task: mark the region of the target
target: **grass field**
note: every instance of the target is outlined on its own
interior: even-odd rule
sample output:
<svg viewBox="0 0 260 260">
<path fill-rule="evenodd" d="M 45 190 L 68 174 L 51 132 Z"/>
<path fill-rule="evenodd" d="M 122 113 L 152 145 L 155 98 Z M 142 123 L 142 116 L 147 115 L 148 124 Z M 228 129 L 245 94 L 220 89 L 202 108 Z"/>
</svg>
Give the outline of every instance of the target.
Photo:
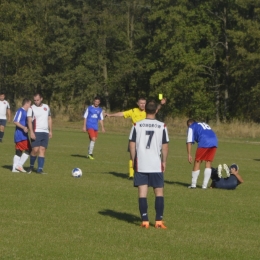
<svg viewBox="0 0 260 260">
<path fill-rule="evenodd" d="M 100 134 L 94 150 L 95 160 L 86 160 L 88 142 L 87 135 L 74 128 L 59 128 L 55 130 L 46 155 L 45 171 L 47 175 L 12 173 L 11 166 L 14 153 L 13 136 L 14 127 L 9 123 L 5 133 L 4 142 L 0 144 L 1 157 L 0 162 L 1 192 L 0 201 L 1 222 L 0 241 L 0 259 L 197 259 L 260 259 L 260 210 L 259 206 L 260 196 L 259 188 L 260 178 L 260 139 L 220 139 L 219 146 L 214 165 L 237 162 L 240 167 L 240 173 L 246 182 L 233 191 L 212 189 L 203 190 L 199 188 L 195 190 L 186 189 L 191 179 L 191 165 L 188 165 L 184 135 L 176 135 L 170 131 L 170 149 L 165 177 L 165 209 L 164 218 L 168 230 L 158 230 L 152 227 L 148 229 L 141 229 L 137 200 L 137 191 L 127 177 L 129 155 L 126 151 L 128 131 L 114 133 L 108 128 L 106 134 Z M 150 221 L 154 224 L 154 197 L 151 189 L 148 200 Z M 83 176 L 79 179 L 71 177 L 71 169 L 77 166 L 83 170 Z M 201 185 L 203 177 L 202 171 L 197 184 Z M 25 166 L 29 166 L 28 160 Z"/>
</svg>

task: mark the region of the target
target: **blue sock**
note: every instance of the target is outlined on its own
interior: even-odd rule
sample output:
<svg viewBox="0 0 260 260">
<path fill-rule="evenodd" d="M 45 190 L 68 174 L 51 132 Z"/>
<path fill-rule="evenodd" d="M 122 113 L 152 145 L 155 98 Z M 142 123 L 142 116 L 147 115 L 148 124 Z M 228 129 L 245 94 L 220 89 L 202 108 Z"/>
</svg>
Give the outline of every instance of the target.
<svg viewBox="0 0 260 260">
<path fill-rule="evenodd" d="M 43 169 L 45 158 L 43 157 L 38 157 L 38 167 L 37 172 L 41 172 Z"/>
<path fill-rule="evenodd" d="M 33 168 L 36 160 L 37 156 L 32 156 L 31 154 L 30 159 L 30 167 Z"/>
<path fill-rule="evenodd" d="M 0 139 L 2 139 L 4 135 L 4 132 L 0 132 Z"/>
<path fill-rule="evenodd" d="M 139 209 L 141 216 L 142 221 L 148 221 L 148 215 L 147 211 L 148 209 L 147 198 L 139 198 Z"/>
<path fill-rule="evenodd" d="M 156 217 L 156 221 L 161 221 L 163 219 L 164 205 L 164 197 L 156 197 L 155 199 L 155 203 Z"/>
</svg>

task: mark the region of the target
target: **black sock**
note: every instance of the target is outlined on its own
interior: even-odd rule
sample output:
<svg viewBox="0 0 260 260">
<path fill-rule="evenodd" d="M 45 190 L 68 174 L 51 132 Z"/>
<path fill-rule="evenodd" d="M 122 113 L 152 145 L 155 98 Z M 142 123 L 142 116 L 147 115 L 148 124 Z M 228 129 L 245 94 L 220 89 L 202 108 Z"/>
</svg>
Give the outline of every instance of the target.
<svg viewBox="0 0 260 260">
<path fill-rule="evenodd" d="M 148 221 L 148 217 L 147 208 L 148 210 L 147 198 L 139 198 L 139 209 L 141 216 L 142 221 Z"/>
<path fill-rule="evenodd" d="M 0 132 L 0 139 L 3 139 L 4 133 L 5 132 Z"/>
<path fill-rule="evenodd" d="M 156 197 L 155 199 L 155 203 L 156 217 L 156 221 L 161 221 L 163 219 L 164 205 L 164 197 Z"/>
</svg>

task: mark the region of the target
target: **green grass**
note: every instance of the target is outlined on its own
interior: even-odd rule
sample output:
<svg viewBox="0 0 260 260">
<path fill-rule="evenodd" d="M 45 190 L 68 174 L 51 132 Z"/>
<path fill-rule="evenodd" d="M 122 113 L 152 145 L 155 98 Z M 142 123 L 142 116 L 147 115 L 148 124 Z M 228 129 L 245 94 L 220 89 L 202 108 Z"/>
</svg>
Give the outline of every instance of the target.
<svg viewBox="0 0 260 260">
<path fill-rule="evenodd" d="M 10 169 L 14 153 L 13 134 L 14 128 L 9 124 L 5 133 L 4 142 L 0 144 L 1 154 L 0 175 L 1 179 L 0 210 L 1 221 L 0 238 L 0 259 L 196 259 L 259 259 L 260 210 L 259 205 L 260 162 L 259 143 L 249 142 L 245 139 L 221 139 L 214 164 L 238 162 L 245 183 L 233 191 L 212 189 L 204 190 L 200 189 L 192 190 L 186 189 L 191 179 L 191 166 L 187 161 L 185 142 L 185 136 L 170 134 L 170 148 L 165 178 L 165 212 L 164 217 L 168 230 L 157 230 L 152 227 L 147 230 L 141 229 L 137 200 L 137 191 L 127 177 L 129 155 L 126 151 L 128 132 L 111 133 L 108 128 L 106 134 L 100 133 L 94 151 L 95 161 L 85 159 L 88 143 L 87 135 L 75 129 L 67 128 L 56 130 L 47 150 L 45 168 L 47 175 L 12 173 Z M 150 221 L 154 224 L 154 197 L 151 189 L 148 197 Z M 71 178 L 71 169 L 79 166 L 83 172 L 82 178 Z M 203 177 L 203 170 L 197 182 L 201 185 Z"/>
</svg>

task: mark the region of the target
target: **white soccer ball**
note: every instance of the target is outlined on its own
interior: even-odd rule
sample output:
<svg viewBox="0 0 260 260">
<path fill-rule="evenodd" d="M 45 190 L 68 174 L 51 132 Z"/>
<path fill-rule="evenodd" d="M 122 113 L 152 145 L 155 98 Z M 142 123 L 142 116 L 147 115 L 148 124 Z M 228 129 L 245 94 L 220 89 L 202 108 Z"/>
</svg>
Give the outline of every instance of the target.
<svg viewBox="0 0 260 260">
<path fill-rule="evenodd" d="M 72 171 L 72 176 L 76 178 L 78 178 L 82 176 L 82 172 L 80 168 L 74 168 Z"/>
</svg>

